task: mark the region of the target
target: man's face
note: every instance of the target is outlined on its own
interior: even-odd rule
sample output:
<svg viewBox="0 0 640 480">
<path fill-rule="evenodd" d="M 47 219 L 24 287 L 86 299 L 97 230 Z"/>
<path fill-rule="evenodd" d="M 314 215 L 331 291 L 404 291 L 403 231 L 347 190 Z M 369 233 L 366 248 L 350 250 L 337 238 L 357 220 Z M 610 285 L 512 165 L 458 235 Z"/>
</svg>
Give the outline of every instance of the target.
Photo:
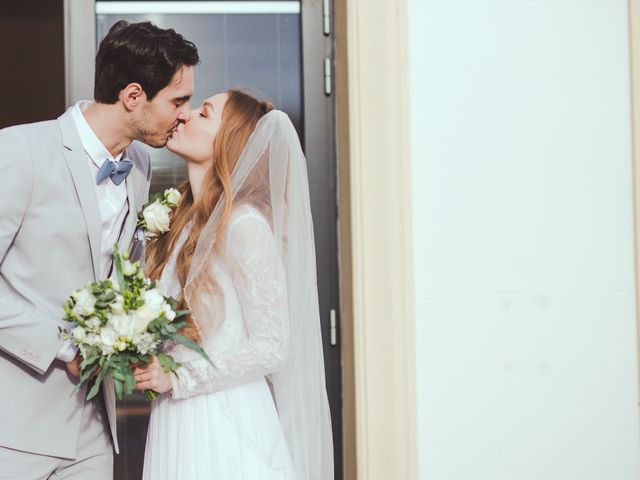
<svg viewBox="0 0 640 480">
<path fill-rule="evenodd" d="M 156 95 L 151 101 L 146 101 L 146 94 L 141 96 L 142 103 L 136 113 L 132 122 L 134 139 L 141 141 L 153 147 L 159 148 L 164 147 L 179 124 L 189 120 L 190 110 L 189 101 L 193 94 L 194 84 L 193 66 L 183 66 L 176 73 L 169 84 Z"/>
</svg>

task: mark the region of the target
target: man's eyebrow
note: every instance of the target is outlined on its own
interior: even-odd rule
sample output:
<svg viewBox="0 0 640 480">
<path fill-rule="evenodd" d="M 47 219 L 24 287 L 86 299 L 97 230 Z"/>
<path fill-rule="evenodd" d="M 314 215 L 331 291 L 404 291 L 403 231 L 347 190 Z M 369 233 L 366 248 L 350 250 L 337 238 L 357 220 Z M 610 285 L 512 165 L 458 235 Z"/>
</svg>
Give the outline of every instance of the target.
<svg viewBox="0 0 640 480">
<path fill-rule="evenodd" d="M 183 103 L 191 99 L 191 95 L 185 95 L 183 96 L 174 98 L 173 102 L 178 102 Z"/>
</svg>

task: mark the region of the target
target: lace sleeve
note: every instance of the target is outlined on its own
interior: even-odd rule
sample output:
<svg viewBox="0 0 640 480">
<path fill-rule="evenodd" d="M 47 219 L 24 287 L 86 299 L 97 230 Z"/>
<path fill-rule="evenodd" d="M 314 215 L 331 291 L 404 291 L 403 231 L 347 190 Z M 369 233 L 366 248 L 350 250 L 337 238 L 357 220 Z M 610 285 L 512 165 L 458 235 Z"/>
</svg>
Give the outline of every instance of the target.
<svg viewBox="0 0 640 480">
<path fill-rule="evenodd" d="M 233 220 L 228 226 L 226 256 L 233 284 L 239 300 L 244 331 L 241 341 L 215 356 L 208 350 L 213 366 L 193 351 L 182 346 L 177 346 L 170 352 L 182 365 L 172 378 L 174 398 L 186 398 L 197 394 L 213 392 L 242 384 L 273 372 L 283 364 L 288 354 L 289 324 L 285 277 L 280 257 L 272 233 L 264 219 L 256 214 L 242 216 Z M 207 349 L 207 339 L 203 339 L 203 346 Z"/>
</svg>

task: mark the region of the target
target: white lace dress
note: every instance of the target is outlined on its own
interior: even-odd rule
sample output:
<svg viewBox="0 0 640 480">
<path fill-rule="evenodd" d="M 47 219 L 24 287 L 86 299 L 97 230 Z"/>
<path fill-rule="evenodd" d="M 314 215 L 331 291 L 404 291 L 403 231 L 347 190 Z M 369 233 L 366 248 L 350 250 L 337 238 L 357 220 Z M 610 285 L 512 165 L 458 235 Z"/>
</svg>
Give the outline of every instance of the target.
<svg viewBox="0 0 640 480">
<path fill-rule="evenodd" d="M 173 393 L 160 395 L 153 403 L 147 438 L 143 480 L 203 480 L 208 479 L 241 480 L 294 480 L 293 467 L 266 376 L 277 369 L 287 358 L 289 330 L 285 277 L 269 226 L 263 217 L 253 208 L 243 205 L 233 213 L 226 231 L 226 254 L 213 262 L 214 275 L 224 295 L 225 321 L 214 336 L 202 339 L 202 345 L 213 362 L 213 366 L 193 351 L 178 345 L 167 352 L 182 364 L 173 380 Z M 159 285 L 164 294 L 181 297 L 180 287 L 175 274 L 176 253 L 187 238 L 184 231 L 163 272 Z"/>
</svg>

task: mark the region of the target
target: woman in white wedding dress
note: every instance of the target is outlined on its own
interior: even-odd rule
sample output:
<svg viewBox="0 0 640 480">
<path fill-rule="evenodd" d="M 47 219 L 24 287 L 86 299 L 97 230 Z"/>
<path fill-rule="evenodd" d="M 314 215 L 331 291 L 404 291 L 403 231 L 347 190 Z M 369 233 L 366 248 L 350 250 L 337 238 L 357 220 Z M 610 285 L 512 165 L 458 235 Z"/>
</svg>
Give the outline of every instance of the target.
<svg viewBox="0 0 640 480">
<path fill-rule="evenodd" d="M 146 447 L 143 478 L 150 480 L 203 480 L 207 479 L 250 480 L 333 480 L 332 438 L 325 382 L 317 298 L 315 257 L 305 161 L 294 126 L 285 114 L 243 92 L 232 90 L 207 99 L 173 134 L 166 147 L 186 160 L 190 181 L 181 187 L 183 198 L 172 217 L 170 231 L 151 241 L 147 248 L 147 273 L 157 280 L 162 292 L 180 300 L 190 311 L 190 323 L 183 333 L 202 345 L 212 363 L 182 345 L 167 345 L 167 352 L 181 365 L 176 374 L 165 373 L 156 361 L 135 371 L 138 390 L 154 389 L 162 394 L 153 402 Z"/>
</svg>

